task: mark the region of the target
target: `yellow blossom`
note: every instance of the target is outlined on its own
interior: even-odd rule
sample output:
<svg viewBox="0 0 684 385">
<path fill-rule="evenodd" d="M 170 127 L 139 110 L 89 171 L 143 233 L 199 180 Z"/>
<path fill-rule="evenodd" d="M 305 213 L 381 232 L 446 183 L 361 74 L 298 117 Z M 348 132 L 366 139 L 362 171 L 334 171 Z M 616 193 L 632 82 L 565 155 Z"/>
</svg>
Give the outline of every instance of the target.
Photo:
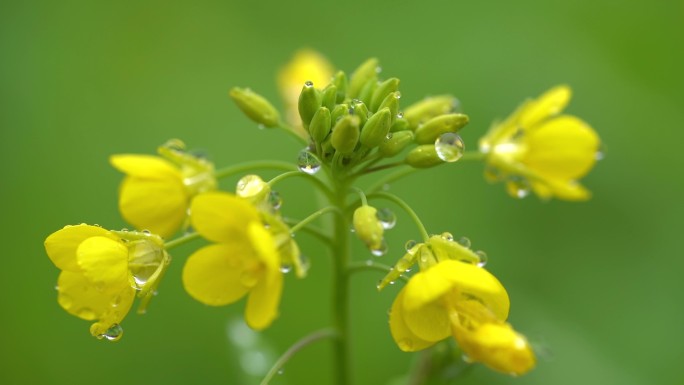
<svg viewBox="0 0 684 385">
<path fill-rule="evenodd" d="M 508 315 L 510 302 L 506 290 L 496 278 L 485 269 L 472 264 L 453 260 L 444 260 L 422 270 L 413 276 L 399 294 L 393 303 L 390 315 L 390 327 L 392 335 L 400 349 L 408 352 L 422 350 L 450 336 L 455 338 L 463 352 L 470 360 L 480 362 L 495 370 L 516 375 L 529 371 L 535 364 L 534 354 L 525 338 L 516 332 L 505 321 Z"/>
<path fill-rule="evenodd" d="M 596 161 L 600 143 L 599 137 L 587 123 L 573 115 L 560 115 L 572 96 L 568 86 L 557 86 L 536 99 L 527 101 L 503 122 L 495 125 L 480 141 L 480 150 L 485 154 L 488 165 L 488 178 L 494 180 L 505 180 L 509 194 L 518 197 L 524 196 L 531 190 L 543 199 L 554 197 L 567 200 L 587 200 L 591 193 L 578 183 L 578 180 L 588 173 Z"/>
<path fill-rule="evenodd" d="M 192 198 L 202 192 L 214 190 L 216 186 L 213 164 L 184 151 L 184 144 L 176 139 L 157 149 L 161 156 L 126 154 L 113 155 L 110 159 L 111 164 L 126 175 L 120 187 L 119 208 L 125 220 L 140 229 L 147 229 L 166 238 L 178 231 L 186 221 L 189 205 Z"/>
<path fill-rule="evenodd" d="M 247 324 L 254 329 L 259 330 L 268 327 L 277 316 L 283 282 L 281 267 L 284 252 L 296 253 L 300 250 L 290 242 L 289 232 L 287 242 L 281 244 L 279 234 L 273 234 L 271 228 L 266 228 L 264 221 L 268 222 L 270 217 L 264 217 L 265 213 L 261 212 L 247 200 L 228 193 L 218 192 L 211 192 L 197 196 L 193 201 L 191 207 L 191 222 L 196 231 L 205 238 L 215 243 L 200 249 L 189 257 L 184 267 L 182 277 L 185 288 L 192 297 L 206 305 L 221 306 L 236 302 L 248 293 L 245 317 Z"/>
<path fill-rule="evenodd" d="M 67 226 L 47 237 L 45 245 L 48 256 L 61 271 L 58 280 L 58 303 L 69 313 L 85 320 L 94 321 L 90 329 L 91 335 L 117 341 L 123 333 L 119 325 L 131 308 L 135 294 L 143 298 L 140 311 L 143 311 L 169 261 L 169 257 L 163 247 L 163 243 L 160 237 L 146 232 L 114 232 L 95 226 L 81 224 L 73 226 Z"/>
<path fill-rule="evenodd" d="M 305 82 L 310 81 L 317 87 L 322 87 L 328 84 L 333 74 L 333 67 L 325 57 L 316 51 L 309 49 L 302 49 L 297 51 L 289 63 L 282 68 L 278 76 L 278 82 L 282 98 L 285 104 L 287 122 L 298 130 L 302 135 L 305 135 L 299 116 L 298 107 L 300 93 Z"/>
</svg>

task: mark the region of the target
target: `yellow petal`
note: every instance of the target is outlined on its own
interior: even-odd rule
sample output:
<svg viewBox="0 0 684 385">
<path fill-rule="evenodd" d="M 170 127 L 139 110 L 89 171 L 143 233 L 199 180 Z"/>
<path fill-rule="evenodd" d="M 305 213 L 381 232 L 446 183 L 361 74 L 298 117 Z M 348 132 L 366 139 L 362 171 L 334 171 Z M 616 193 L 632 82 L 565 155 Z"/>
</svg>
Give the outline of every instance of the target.
<svg viewBox="0 0 684 385">
<path fill-rule="evenodd" d="M 527 129 L 533 128 L 538 123 L 552 116 L 559 114 L 567 105 L 571 97 L 571 91 L 569 87 L 564 85 L 560 85 L 551 89 L 532 102 L 528 102 L 520 113 L 518 122 L 518 126 Z"/>
<path fill-rule="evenodd" d="M 138 229 L 146 229 L 163 237 L 167 238 L 174 234 L 181 226 L 187 215 L 188 202 L 189 198 L 180 178 L 146 179 L 134 177 L 126 177 L 121 185 L 119 201 L 119 207 L 123 217 Z"/>
<path fill-rule="evenodd" d="M 124 244 L 106 237 L 97 236 L 88 238 L 82 242 L 77 249 L 76 254 L 78 264 L 82 271 L 84 276 L 99 289 L 110 293 L 115 291 L 119 291 L 124 287 L 130 285 L 130 276 L 128 268 L 128 249 Z"/>
<path fill-rule="evenodd" d="M 303 49 L 296 52 L 292 59 L 280 72 L 278 78 L 279 87 L 283 98 L 287 103 L 296 105 L 301 88 L 306 81 L 312 81 L 316 87 L 321 89 L 329 83 L 333 73 L 333 67 L 325 57 L 316 51 L 308 49 Z"/>
<path fill-rule="evenodd" d="M 278 270 L 276 271 L 267 271 L 262 278 L 250 292 L 245 312 L 245 319 L 247 324 L 253 329 L 258 330 L 262 330 L 268 327 L 278 315 L 278 308 L 282 292 L 283 274 Z"/>
<path fill-rule="evenodd" d="M 194 299 L 207 305 L 220 306 L 232 303 L 243 297 L 250 288 L 242 283 L 243 274 L 245 274 L 245 261 L 255 258 L 253 248 L 244 243 L 220 244 L 209 245 L 200 249 L 189 257 L 183 269 L 182 278 L 183 284 L 186 290 Z"/>
<path fill-rule="evenodd" d="M 599 138 L 592 128 L 581 120 L 573 116 L 564 115 L 546 122 L 528 134 L 525 140 L 527 150 L 523 162 L 536 173 L 544 177 L 557 179 L 572 180 L 582 177 L 592 168 L 596 161 L 596 156 L 599 146 Z"/>
<path fill-rule="evenodd" d="M 434 344 L 434 342 L 428 342 L 416 336 L 406 324 L 404 320 L 404 313 L 405 313 L 403 305 L 405 301 L 404 297 L 406 286 L 399 293 L 393 303 L 389 317 L 389 321 L 391 334 L 398 346 L 402 351 L 409 352 L 418 351 L 426 348 Z"/>
<path fill-rule="evenodd" d="M 510 306 L 509 297 L 504 287 L 493 275 L 483 268 L 471 264 L 454 261 L 443 261 L 427 271 L 432 272 L 430 276 L 441 276 L 441 279 L 450 280 L 451 286 L 467 298 L 475 298 L 481 301 L 498 319 L 503 320 L 507 318 Z"/>
<path fill-rule="evenodd" d="M 273 236 L 268 232 L 260 222 L 256 222 L 252 221 L 247 226 L 247 231 L 249 238 L 249 240 L 256 252 L 258 257 L 265 266 L 267 273 L 275 273 L 280 271 L 281 262 L 278 254 Z"/>
<path fill-rule="evenodd" d="M 193 199 L 191 206 L 191 222 L 193 227 L 204 237 L 215 242 L 222 242 L 226 243 L 234 241 L 244 240 L 247 236 L 246 231 L 246 224 L 259 220 L 259 216 L 257 210 L 249 203 L 243 199 L 229 193 L 217 192 L 212 192 L 199 195 Z"/>
<path fill-rule="evenodd" d="M 134 297 L 134 289 L 130 286 L 122 288 L 117 292 L 112 293 L 101 291 L 84 276 L 80 273 L 68 271 L 64 271 L 59 275 L 58 282 L 58 302 L 62 308 L 71 314 L 86 320 L 95 320 L 104 318 L 108 318 L 111 323 L 118 323 L 126 316 L 132 305 Z"/>
<path fill-rule="evenodd" d="M 130 176 L 148 179 L 166 179 L 170 178 L 181 179 L 181 171 L 170 162 L 158 156 L 146 155 L 120 154 L 110 156 L 110 163 L 118 170 Z"/>
<path fill-rule="evenodd" d="M 76 271 L 80 270 L 76 261 L 76 250 L 82 241 L 88 238 L 95 236 L 103 236 L 117 239 L 109 231 L 97 226 L 92 226 L 84 224 L 67 226 L 62 229 L 55 232 L 46 238 L 45 243 L 46 252 L 54 264 L 61 270 Z"/>
<path fill-rule="evenodd" d="M 542 198 L 553 196 L 560 199 L 572 201 L 584 201 L 591 198 L 591 192 L 575 181 L 557 180 L 550 179 L 537 183 L 533 183 L 532 186 L 535 192 Z"/>
<path fill-rule="evenodd" d="M 426 304 L 421 307 L 414 310 L 404 309 L 403 315 L 403 319 L 406 325 L 414 335 L 423 340 L 430 342 L 437 342 L 451 335 L 451 331 L 449 318 L 447 310 L 442 302 L 438 301 Z"/>
<path fill-rule="evenodd" d="M 440 263 L 435 266 L 415 274 L 404 288 L 404 302 L 402 306 L 407 310 L 412 311 L 438 300 L 449 292 L 452 288 L 452 280 L 434 270 L 438 266 L 442 264 Z"/>
</svg>

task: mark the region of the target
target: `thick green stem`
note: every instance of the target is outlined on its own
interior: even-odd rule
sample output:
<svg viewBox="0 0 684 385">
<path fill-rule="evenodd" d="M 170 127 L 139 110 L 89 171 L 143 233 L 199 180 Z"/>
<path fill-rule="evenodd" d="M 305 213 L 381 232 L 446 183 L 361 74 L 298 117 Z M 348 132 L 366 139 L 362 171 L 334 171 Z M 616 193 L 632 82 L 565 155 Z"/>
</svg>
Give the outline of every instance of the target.
<svg viewBox="0 0 684 385">
<path fill-rule="evenodd" d="M 334 345 L 335 372 L 334 370 L 335 383 L 339 385 L 352 385 L 349 344 L 350 339 L 349 322 L 349 289 L 347 271 L 350 260 L 350 226 L 346 210 L 346 200 L 349 188 L 346 180 L 336 179 L 334 189 L 336 196 L 332 204 L 340 209 L 341 215 L 336 215 L 334 223 L 334 242 L 332 246 L 333 260 L 332 299 L 333 326 L 338 333 Z"/>
</svg>

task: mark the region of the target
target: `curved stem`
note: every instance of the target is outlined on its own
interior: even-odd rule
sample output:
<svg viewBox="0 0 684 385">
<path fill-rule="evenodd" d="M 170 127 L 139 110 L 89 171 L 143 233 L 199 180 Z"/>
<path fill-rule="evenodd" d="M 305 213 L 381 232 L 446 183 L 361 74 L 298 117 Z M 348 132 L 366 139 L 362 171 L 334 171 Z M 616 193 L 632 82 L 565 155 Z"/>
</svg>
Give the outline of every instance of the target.
<svg viewBox="0 0 684 385">
<path fill-rule="evenodd" d="M 299 351 L 305 347 L 315 342 L 323 339 L 335 337 L 337 333 L 332 329 L 323 329 L 312 333 L 304 337 L 291 346 L 288 350 L 283 353 L 274 364 L 259 385 L 267 385 L 284 365 Z"/>
<path fill-rule="evenodd" d="M 182 236 L 178 238 L 171 241 L 167 242 L 164 243 L 164 248 L 167 250 L 177 247 L 200 237 L 200 233 L 194 232 Z"/>
<path fill-rule="evenodd" d="M 352 263 L 348 266 L 347 273 L 348 275 L 352 275 L 359 272 L 366 271 L 372 271 L 370 270 L 381 271 L 387 273 L 391 272 L 393 269 L 391 266 L 375 262 L 370 260 L 363 262 L 356 262 Z M 406 282 L 408 281 L 408 277 L 402 275 L 398 278 Z"/>
<path fill-rule="evenodd" d="M 300 231 L 308 233 L 318 239 L 322 242 L 327 244 L 331 244 L 331 238 L 318 229 L 310 227 L 303 227 L 298 230 Z M 289 225 L 295 225 L 302 221 L 289 218 L 284 218 L 285 223 Z"/>
<path fill-rule="evenodd" d="M 279 122 L 278 126 L 274 127 L 278 129 L 279 129 L 289 135 L 295 139 L 301 144 L 308 146 L 308 140 L 300 135 L 291 127 L 285 123 L 283 122 Z"/>
<path fill-rule="evenodd" d="M 383 188 L 385 185 L 395 181 L 411 174 L 418 171 L 419 169 L 409 167 L 405 169 L 399 170 L 378 180 L 366 190 L 370 193 L 374 193 Z"/>
<path fill-rule="evenodd" d="M 351 190 L 355 191 L 359 196 L 361 201 L 361 204 L 364 206 L 368 205 L 367 204 L 367 198 L 364 192 L 360 189 L 356 187 L 351 187 Z"/>
<path fill-rule="evenodd" d="M 429 238 L 429 235 L 426 230 L 424 225 L 415 212 L 407 203 L 398 197 L 396 195 L 384 192 L 379 192 L 369 195 L 369 198 L 381 198 L 392 201 L 405 211 L 411 218 L 414 222 L 418 228 L 424 241 L 427 242 Z"/>
<path fill-rule="evenodd" d="M 397 167 L 402 165 L 406 165 L 405 164 L 402 160 L 402 162 L 398 162 L 388 163 L 373 167 L 367 168 L 359 172 L 359 175 L 363 175 L 382 170 Z"/>
<path fill-rule="evenodd" d="M 325 194 L 328 198 L 332 198 L 332 193 L 328 187 L 319 179 L 311 175 L 299 170 L 286 172 L 275 177 L 268 181 L 269 186 L 272 186 L 281 181 L 293 177 L 302 177 L 310 181 L 315 184 L 318 189 Z"/>
<path fill-rule="evenodd" d="M 341 216 L 342 214 L 339 208 L 334 206 L 329 206 L 321 209 L 313 213 L 299 222 L 290 229 L 291 234 L 296 232 L 314 220 L 323 215 L 329 212 L 334 212 Z"/>
<path fill-rule="evenodd" d="M 228 167 L 215 171 L 214 174 L 215 178 L 219 179 L 236 174 L 257 169 L 275 169 L 289 171 L 294 171 L 298 169 L 294 164 L 280 161 L 256 161 L 254 162 L 248 162 Z"/>
</svg>

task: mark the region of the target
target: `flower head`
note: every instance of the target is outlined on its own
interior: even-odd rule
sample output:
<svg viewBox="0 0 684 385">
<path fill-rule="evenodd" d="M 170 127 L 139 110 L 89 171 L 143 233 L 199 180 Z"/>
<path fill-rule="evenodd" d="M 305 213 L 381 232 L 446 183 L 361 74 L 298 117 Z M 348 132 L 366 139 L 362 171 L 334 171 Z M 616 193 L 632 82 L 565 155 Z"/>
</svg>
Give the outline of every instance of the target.
<svg viewBox="0 0 684 385">
<path fill-rule="evenodd" d="M 131 308 L 136 292 L 142 301 L 139 311 L 143 312 L 170 260 L 160 237 L 151 233 L 125 232 L 110 231 L 97 226 L 81 224 L 73 226 L 67 226 L 46 237 L 45 246 L 48 256 L 61 271 L 58 280 L 58 302 L 67 312 L 85 320 L 95 321 L 90 328 L 91 335 L 112 340 L 118 340 L 123 332 L 119 325 Z"/>
<path fill-rule="evenodd" d="M 523 197 L 531 190 L 539 196 L 547 199 L 553 197 L 568 200 L 584 200 L 590 198 L 590 193 L 576 181 L 589 172 L 596 161 L 600 143 L 599 137 L 587 123 L 572 115 L 559 115 L 570 100 L 571 92 L 567 86 L 557 86 L 536 99 L 527 101 L 502 123 L 496 124 L 480 142 L 480 150 L 486 155 L 489 179 L 506 181 L 509 193 L 516 197 Z"/>
<path fill-rule="evenodd" d="M 193 227 L 205 238 L 215 243 L 200 249 L 189 257 L 183 269 L 183 283 L 190 296 L 207 305 L 220 306 L 236 302 L 244 296 L 248 295 L 245 317 L 247 324 L 254 329 L 259 330 L 268 327 L 277 316 L 283 282 L 281 266 L 291 261 L 298 272 L 299 250 L 291 238 L 286 226 L 275 216 L 259 209 L 247 199 L 223 192 L 209 192 L 196 197 L 191 204 L 191 222 Z"/>
<path fill-rule="evenodd" d="M 111 164 L 126 175 L 120 187 L 119 208 L 125 220 L 140 229 L 147 229 L 164 237 L 169 237 L 181 228 L 186 221 L 191 198 L 202 192 L 214 190 L 216 186 L 213 164 L 203 159 L 186 152 L 183 142 L 173 140 L 158 149 L 160 156 L 125 154 L 113 155 L 110 159 Z"/>
</svg>

